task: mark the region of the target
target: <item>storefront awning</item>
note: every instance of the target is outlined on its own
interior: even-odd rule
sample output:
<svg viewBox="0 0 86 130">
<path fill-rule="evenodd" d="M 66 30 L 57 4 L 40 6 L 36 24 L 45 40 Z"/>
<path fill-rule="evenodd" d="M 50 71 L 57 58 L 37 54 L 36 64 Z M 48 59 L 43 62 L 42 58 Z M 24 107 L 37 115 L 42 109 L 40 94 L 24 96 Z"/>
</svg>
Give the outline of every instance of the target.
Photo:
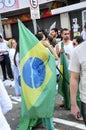
<svg viewBox="0 0 86 130">
<path fill-rule="evenodd" d="M 80 2 L 80 3 L 67 6 L 58 8 L 56 9 L 51 10 L 51 12 L 53 15 L 63 13 L 72 11 L 81 9 L 86 8 L 86 2 Z"/>
</svg>

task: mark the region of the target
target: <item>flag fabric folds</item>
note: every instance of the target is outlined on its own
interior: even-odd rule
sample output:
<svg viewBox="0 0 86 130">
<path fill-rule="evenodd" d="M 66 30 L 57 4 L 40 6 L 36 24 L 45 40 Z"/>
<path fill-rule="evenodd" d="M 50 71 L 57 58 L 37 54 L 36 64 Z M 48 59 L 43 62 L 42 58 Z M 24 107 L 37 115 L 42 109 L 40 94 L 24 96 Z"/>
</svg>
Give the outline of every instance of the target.
<svg viewBox="0 0 86 130">
<path fill-rule="evenodd" d="M 23 125 L 25 119 L 26 125 L 23 129 L 21 125 L 21 127 L 17 130 L 31 130 L 29 129 L 28 128 L 28 123 L 30 123 L 31 119 L 34 125 L 34 120 L 36 125 L 36 121 L 35 119 L 43 118 L 47 118 L 52 117 L 54 110 L 55 99 L 55 95 L 56 89 L 55 91 L 56 85 L 56 72 L 55 59 L 54 57 L 49 50 L 45 48 L 42 44 L 31 32 L 28 28 L 26 28 L 18 19 L 19 35 L 20 54 L 20 67 L 21 85 L 22 98 L 21 109 L 21 115 L 20 124 Z"/>
<path fill-rule="evenodd" d="M 58 93 L 64 97 L 64 106 L 66 109 L 70 109 L 71 105 L 70 100 L 70 83 L 69 79 L 70 81 L 70 76 L 68 68 L 68 62 L 64 51 L 62 54 L 61 52 L 60 58 L 60 62 L 61 60 L 60 65 L 60 71 L 61 73 L 60 74 L 58 86 Z M 64 48 L 64 44 L 62 42 L 61 44 L 61 48 Z"/>
</svg>

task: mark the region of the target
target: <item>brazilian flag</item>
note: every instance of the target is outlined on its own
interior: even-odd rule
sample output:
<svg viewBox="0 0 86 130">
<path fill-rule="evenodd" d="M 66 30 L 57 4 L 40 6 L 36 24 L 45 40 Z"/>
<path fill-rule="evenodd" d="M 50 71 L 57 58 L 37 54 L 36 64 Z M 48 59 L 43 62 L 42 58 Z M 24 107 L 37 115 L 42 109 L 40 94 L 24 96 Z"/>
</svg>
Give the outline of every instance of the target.
<svg viewBox="0 0 86 130">
<path fill-rule="evenodd" d="M 18 22 L 19 32 L 19 36 L 20 54 L 20 67 L 21 85 L 22 97 L 21 116 L 19 128 L 16 130 L 32 130 L 30 129 L 31 124 L 33 127 L 36 123 L 37 119 L 44 118 L 49 118 L 53 116 L 55 100 L 56 86 L 56 70 L 55 59 L 54 57 L 48 49 L 44 47 L 40 41 L 33 35 L 29 29 L 24 26 L 19 20 Z"/>
<path fill-rule="evenodd" d="M 61 60 L 60 65 L 60 74 L 58 86 L 58 93 L 64 97 L 64 106 L 66 109 L 70 109 L 71 105 L 70 100 L 70 76 L 68 68 L 68 61 L 66 57 L 65 52 L 63 52 L 62 54 L 61 52 L 60 58 L 60 62 Z M 61 48 L 64 48 L 64 44 L 62 42 L 61 44 Z"/>
</svg>

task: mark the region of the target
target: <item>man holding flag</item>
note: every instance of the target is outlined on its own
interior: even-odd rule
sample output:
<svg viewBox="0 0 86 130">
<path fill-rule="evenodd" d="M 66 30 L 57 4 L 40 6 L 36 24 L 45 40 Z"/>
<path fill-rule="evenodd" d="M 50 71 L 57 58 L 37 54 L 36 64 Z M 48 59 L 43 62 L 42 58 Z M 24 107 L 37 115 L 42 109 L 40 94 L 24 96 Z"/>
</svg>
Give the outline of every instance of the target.
<svg viewBox="0 0 86 130">
<path fill-rule="evenodd" d="M 55 99 L 56 91 L 56 70 L 55 59 L 54 57 L 49 50 L 45 48 L 33 34 L 19 21 L 18 20 L 19 30 L 19 36 L 20 54 L 20 65 L 21 83 L 22 96 L 21 113 L 21 117 L 19 127 L 18 126 L 17 130 L 30 130 L 37 125 L 41 119 L 44 126 L 45 124 L 46 130 L 54 130 L 53 121 L 52 123 L 52 118 L 54 110 Z"/>
<path fill-rule="evenodd" d="M 70 77 L 68 68 L 70 60 L 73 50 L 73 43 L 70 39 L 70 33 L 68 29 L 66 28 L 65 28 L 61 30 L 62 41 L 57 44 L 56 46 L 56 50 L 59 51 L 56 53 L 60 54 L 60 76 L 58 86 L 58 91 L 60 95 L 61 93 L 62 99 L 62 103 L 61 101 L 60 107 L 65 107 L 66 109 L 70 109 L 70 94 L 69 81 Z"/>
</svg>

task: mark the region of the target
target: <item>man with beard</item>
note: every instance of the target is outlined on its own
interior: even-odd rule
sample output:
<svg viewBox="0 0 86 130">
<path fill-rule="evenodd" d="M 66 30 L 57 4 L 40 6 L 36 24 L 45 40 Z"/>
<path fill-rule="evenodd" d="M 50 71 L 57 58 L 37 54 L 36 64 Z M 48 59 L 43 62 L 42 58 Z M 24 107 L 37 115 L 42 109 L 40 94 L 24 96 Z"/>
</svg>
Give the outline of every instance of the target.
<svg viewBox="0 0 86 130">
<path fill-rule="evenodd" d="M 56 45 L 56 51 L 60 57 L 60 55 L 62 52 L 66 52 L 65 53 L 68 63 L 69 66 L 70 59 L 73 51 L 74 46 L 73 48 L 73 41 L 70 40 L 70 33 L 69 29 L 65 28 L 61 30 L 61 33 L 62 41 L 60 42 Z M 60 105 L 60 107 L 64 107 L 64 99 L 62 96 L 62 101 Z M 61 46 L 62 42 L 64 47 L 62 49 Z M 61 58 L 60 61 L 61 63 Z"/>
<path fill-rule="evenodd" d="M 69 29 L 65 28 L 61 30 L 61 33 L 62 41 L 57 44 L 56 47 L 56 51 L 60 56 L 60 52 L 61 54 L 64 50 L 65 52 L 65 53 L 69 61 L 70 61 L 70 58 L 74 47 L 73 46 L 73 41 L 70 40 L 70 33 Z M 65 44 L 64 45 L 64 49 L 61 49 L 61 43 Z"/>
</svg>

